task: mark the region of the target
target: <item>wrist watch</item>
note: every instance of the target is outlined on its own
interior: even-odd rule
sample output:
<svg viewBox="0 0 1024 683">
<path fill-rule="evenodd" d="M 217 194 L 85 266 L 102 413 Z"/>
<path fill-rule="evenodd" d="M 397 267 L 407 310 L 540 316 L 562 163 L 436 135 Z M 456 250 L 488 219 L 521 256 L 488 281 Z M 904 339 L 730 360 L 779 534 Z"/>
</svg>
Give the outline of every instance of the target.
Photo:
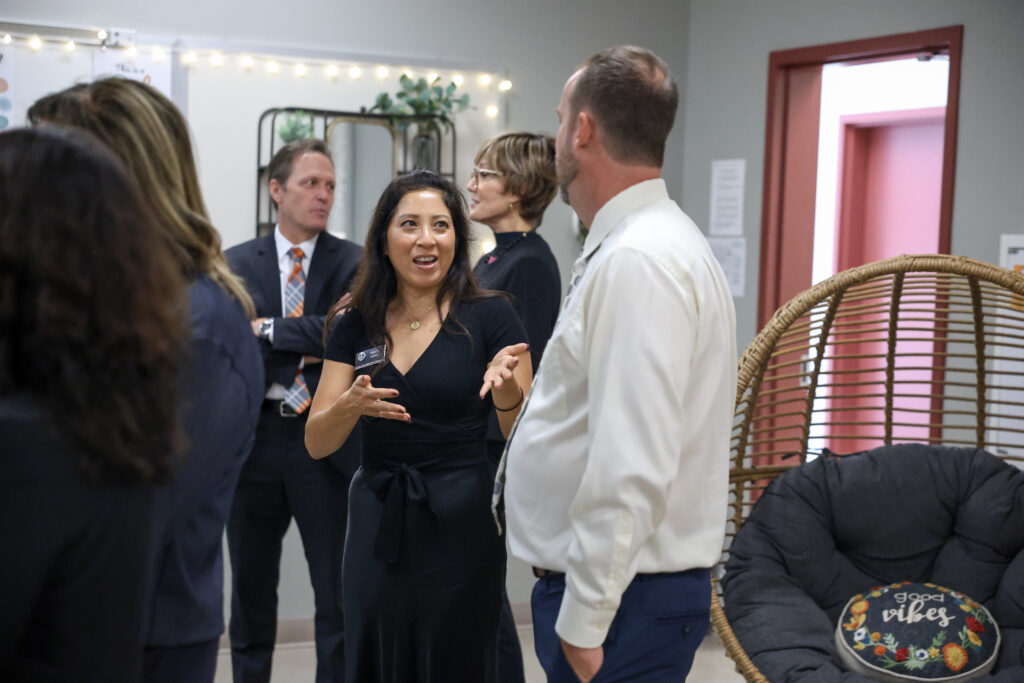
<svg viewBox="0 0 1024 683">
<path fill-rule="evenodd" d="M 259 334 L 259 338 L 268 341 L 270 341 L 273 328 L 274 318 L 267 318 L 261 322 L 258 329 Z"/>
</svg>

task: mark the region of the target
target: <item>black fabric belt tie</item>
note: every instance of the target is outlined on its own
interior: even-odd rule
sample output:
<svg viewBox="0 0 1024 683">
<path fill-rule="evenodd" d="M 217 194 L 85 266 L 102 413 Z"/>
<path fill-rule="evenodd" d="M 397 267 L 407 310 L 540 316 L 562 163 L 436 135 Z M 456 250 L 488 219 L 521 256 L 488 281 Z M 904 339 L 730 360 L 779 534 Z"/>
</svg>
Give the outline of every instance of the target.
<svg viewBox="0 0 1024 683">
<path fill-rule="evenodd" d="M 437 515 L 430 503 L 429 494 L 425 480 L 419 470 L 404 463 L 399 463 L 393 468 L 365 472 L 369 486 L 376 491 L 386 488 L 381 519 L 375 544 L 375 552 L 391 563 L 397 562 L 401 548 L 407 510 L 410 504 L 425 506 L 435 518 Z"/>
<path fill-rule="evenodd" d="M 364 443 L 362 470 L 365 482 L 382 503 L 381 519 L 375 543 L 375 554 L 394 564 L 399 560 L 407 519 L 410 515 L 427 514 L 436 519 L 440 516 L 430 500 L 429 489 L 422 472 L 436 472 L 476 465 L 486 466 L 485 444 L 480 439 L 455 445 L 425 457 L 406 462 L 397 462 L 381 456 L 373 444 Z"/>
</svg>

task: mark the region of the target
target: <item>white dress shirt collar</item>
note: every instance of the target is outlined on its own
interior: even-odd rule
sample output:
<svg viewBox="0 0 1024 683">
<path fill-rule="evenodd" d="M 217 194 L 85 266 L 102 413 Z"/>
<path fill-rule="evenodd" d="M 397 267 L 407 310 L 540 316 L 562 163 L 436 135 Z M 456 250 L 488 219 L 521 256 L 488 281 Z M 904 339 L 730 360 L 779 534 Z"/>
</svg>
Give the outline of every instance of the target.
<svg viewBox="0 0 1024 683">
<path fill-rule="evenodd" d="M 308 266 L 319 237 L 319 233 L 315 234 L 311 239 L 295 245 L 282 234 L 279 224 L 274 228 L 274 236 L 279 263 L 282 264 L 282 272 L 288 272 L 291 268 L 291 258 L 288 252 L 294 247 L 299 247 L 304 252 L 303 263 L 303 271 L 308 273 Z"/>
<path fill-rule="evenodd" d="M 580 258 L 587 261 L 615 226 L 627 215 L 639 207 L 656 201 L 669 199 L 665 182 L 661 177 L 635 184 L 615 195 L 598 210 L 588 232 Z"/>
</svg>

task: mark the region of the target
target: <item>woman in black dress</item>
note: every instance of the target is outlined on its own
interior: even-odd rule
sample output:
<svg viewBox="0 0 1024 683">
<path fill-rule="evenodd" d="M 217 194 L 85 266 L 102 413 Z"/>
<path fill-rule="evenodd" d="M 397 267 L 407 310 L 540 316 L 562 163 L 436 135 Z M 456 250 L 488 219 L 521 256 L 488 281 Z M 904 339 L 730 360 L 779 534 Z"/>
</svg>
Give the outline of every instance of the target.
<svg viewBox="0 0 1024 683">
<path fill-rule="evenodd" d="M 377 204 L 347 312 L 337 318 L 327 346 L 325 367 L 307 422 L 306 444 L 313 458 L 334 452 L 362 419 L 363 457 L 352 483 L 343 576 L 346 629 L 346 679 L 353 682 L 486 682 L 495 680 L 498 622 L 505 556 L 503 540 L 496 534 L 490 508 L 492 485 L 485 444 L 487 418 L 496 410 L 503 431 L 511 430 L 532 376 L 525 331 L 509 302 L 477 287 L 469 266 L 469 224 L 460 192 L 453 184 L 430 172 L 415 172 L 392 181 Z"/>
<path fill-rule="evenodd" d="M 561 283 L 558 265 L 547 243 L 536 231 L 548 206 L 557 192 L 557 174 L 555 164 L 555 141 L 553 137 L 523 132 L 514 132 L 500 135 L 485 142 L 477 153 L 473 170 L 467 188 L 470 193 L 470 219 L 487 225 L 494 233 L 496 246 L 477 261 L 473 272 L 481 286 L 509 294 L 527 332 L 533 369 L 537 369 L 558 315 L 561 297 Z M 503 683 L 523 683 L 524 677 L 521 650 L 508 598 L 503 591 L 499 646 L 499 680 Z M 496 469 L 505 445 L 505 437 L 493 416 L 488 425 L 487 446 L 492 468 Z"/>
</svg>

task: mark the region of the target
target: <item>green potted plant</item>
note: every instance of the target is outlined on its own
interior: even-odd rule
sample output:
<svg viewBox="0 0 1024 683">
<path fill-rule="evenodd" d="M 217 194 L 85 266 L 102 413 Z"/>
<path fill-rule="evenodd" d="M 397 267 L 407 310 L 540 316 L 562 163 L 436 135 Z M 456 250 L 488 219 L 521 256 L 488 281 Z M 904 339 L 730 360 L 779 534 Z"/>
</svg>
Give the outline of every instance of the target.
<svg viewBox="0 0 1024 683">
<path fill-rule="evenodd" d="M 277 125 L 277 133 L 282 143 L 287 144 L 293 141 L 306 138 L 311 137 L 314 129 L 313 116 L 311 113 L 301 110 L 295 110 L 287 113 L 282 117 L 282 121 Z"/>
<path fill-rule="evenodd" d="M 413 167 L 439 171 L 439 152 L 441 131 L 438 126 L 438 120 L 447 128 L 454 114 L 469 108 L 469 93 L 454 97 L 457 86 L 454 82 L 444 87 L 439 76 L 429 83 L 424 77 L 415 80 L 403 73 L 400 78 L 400 90 L 393 97 L 385 92 L 379 94 L 369 112 L 376 112 L 397 117 L 401 116 L 424 117 L 416 123 L 416 133 L 412 141 Z M 392 123 L 401 130 L 409 122 L 395 118 Z"/>
</svg>

